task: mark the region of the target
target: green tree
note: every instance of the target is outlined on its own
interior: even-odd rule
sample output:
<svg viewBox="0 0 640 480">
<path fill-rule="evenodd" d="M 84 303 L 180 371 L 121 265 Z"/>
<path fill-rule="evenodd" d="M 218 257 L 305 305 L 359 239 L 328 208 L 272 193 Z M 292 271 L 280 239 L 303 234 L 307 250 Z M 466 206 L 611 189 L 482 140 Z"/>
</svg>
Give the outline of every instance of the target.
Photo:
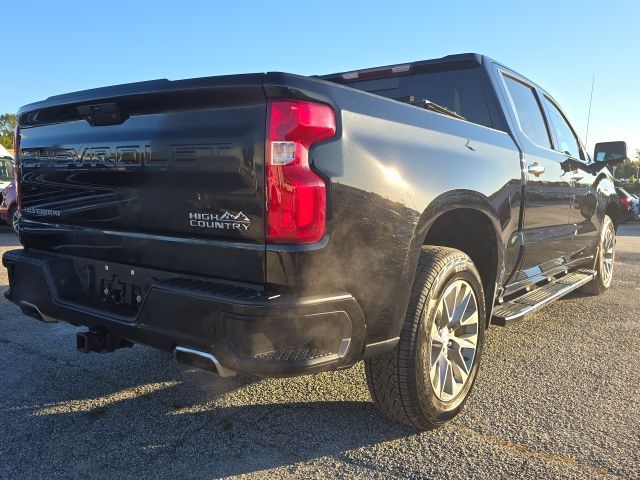
<svg viewBox="0 0 640 480">
<path fill-rule="evenodd" d="M 8 113 L 0 115 L 0 142 L 7 150 L 12 151 L 13 149 L 13 142 L 14 130 L 17 124 L 16 115 L 11 113 Z"/>
</svg>

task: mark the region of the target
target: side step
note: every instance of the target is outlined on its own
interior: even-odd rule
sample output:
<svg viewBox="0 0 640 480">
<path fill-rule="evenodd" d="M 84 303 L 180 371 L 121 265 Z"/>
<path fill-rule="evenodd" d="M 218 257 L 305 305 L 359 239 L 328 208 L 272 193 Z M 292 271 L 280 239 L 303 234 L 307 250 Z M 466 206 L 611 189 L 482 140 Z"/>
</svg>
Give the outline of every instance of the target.
<svg viewBox="0 0 640 480">
<path fill-rule="evenodd" d="M 513 322 L 520 320 L 525 316 L 534 312 L 555 300 L 586 284 L 594 278 L 596 274 L 593 270 L 581 269 L 563 276 L 553 281 L 539 287 L 521 296 L 494 307 L 492 319 L 491 323 L 495 325 L 504 326 Z"/>
</svg>

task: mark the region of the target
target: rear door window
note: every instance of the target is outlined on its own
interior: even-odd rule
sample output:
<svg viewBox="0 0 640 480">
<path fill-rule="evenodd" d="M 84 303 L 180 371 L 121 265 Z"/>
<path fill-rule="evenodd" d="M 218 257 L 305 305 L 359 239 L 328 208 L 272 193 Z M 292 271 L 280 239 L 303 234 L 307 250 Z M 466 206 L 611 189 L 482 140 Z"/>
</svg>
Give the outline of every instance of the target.
<svg viewBox="0 0 640 480">
<path fill-rule="evenodd" d="M 547 126 L 535 91 L 529 86 L 509 76 L 504 75 L 505 82 L 514 107 L 518 122 L 522 131 L 531 141 L 539 146 L 551 149 L 552 145 Z"/>
</svg>

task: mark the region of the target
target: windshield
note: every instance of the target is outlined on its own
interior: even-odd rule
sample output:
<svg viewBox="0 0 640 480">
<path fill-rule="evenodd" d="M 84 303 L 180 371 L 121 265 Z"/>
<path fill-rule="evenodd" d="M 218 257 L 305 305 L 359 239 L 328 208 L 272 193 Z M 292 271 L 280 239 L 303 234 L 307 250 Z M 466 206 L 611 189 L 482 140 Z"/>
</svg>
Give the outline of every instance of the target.
<svg viewBox="0 0 640 480">
<path fill-rule="evenodd" d="M 13 161 L 9 158 L 0 158 L 0 181 L 9 181 L 13 180 L 14 176 L 14 170 Z"/>
<path fill-rule="evenodd" d="M 470 121 L 482 125 L 490 127 L 492 126 L 488 105 L 482 84 L 482 79 L 478 68 L 466 68 L 468 69 L 449 70 L 355 82 L 346 84 L 350 87 L 362 90 L 389 98 L 396 99 L 412 97 L 417 101 L 428 100 L 437 104 L 443 106 Z"/>
</svg>

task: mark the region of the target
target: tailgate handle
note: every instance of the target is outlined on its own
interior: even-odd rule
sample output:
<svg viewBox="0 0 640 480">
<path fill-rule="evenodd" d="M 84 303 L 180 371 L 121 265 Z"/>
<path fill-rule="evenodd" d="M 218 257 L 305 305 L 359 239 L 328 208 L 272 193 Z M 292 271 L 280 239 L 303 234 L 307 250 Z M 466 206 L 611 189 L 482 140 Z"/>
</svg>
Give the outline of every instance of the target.
<svg viewBox="0 0 640 480">
<path fill-rule="evenodd" d="M 116 103 L 101 103 L 99 104 L 78 106 L 77 111 L 80 116 L 86 120 L 93 126 L 100 126 L 120 124 L 124 122 L 128 117 L 128 115 L 122 113 Z"/>
</svg>

